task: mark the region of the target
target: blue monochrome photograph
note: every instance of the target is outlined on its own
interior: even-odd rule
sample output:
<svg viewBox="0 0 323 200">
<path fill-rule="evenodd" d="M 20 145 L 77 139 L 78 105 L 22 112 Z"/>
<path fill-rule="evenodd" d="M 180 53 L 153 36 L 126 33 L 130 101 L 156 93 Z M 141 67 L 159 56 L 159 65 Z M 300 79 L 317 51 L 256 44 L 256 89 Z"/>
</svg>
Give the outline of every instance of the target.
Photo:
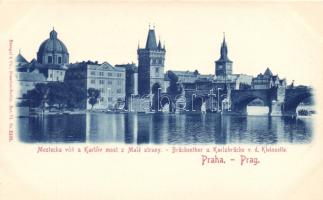
<svg viewBox="0 0 323 200">
<path fill-rule="evenodd" d="M 234 73 L 234 58 L 230 56 L 230 47 L 235 45 L 225 33 L 218 39 L 220 46 L 214 45 L 214 60 L 208 60 L 214 64 L 213 74 L 203 74 L 198 67 L 181 71 L 173 69 L 166 64 L 168 51 L 175 51 L 166 46 L 166 42 L 159 39 L 155 25 L 149 25 L 144 43 L 131 47 L 138 61 L 112 65 L 108 60 L 103 62 L 89 60 L 70 62 L 70 55 L 73 54 L 60 36 L 59 27 L 49 28 L 49 34 L 35 51 L 35 58 L 26 59 L 20 49 L 16 57 L 16 81 L 18 90 L 16 99 L 17 117 L 17 134 L 21 142 L 26 143 L 111 143 L 134 144 L 266 144 L 293 143 L 298 144 L 311 143 L 313 136 L 313 121 L 316 114 L 314 103 L 314 90 L 310 85 L 296 84 L 297 80 L 289 80 L 266 67 L 256 75 L 240 74 Z"/>
</svg>

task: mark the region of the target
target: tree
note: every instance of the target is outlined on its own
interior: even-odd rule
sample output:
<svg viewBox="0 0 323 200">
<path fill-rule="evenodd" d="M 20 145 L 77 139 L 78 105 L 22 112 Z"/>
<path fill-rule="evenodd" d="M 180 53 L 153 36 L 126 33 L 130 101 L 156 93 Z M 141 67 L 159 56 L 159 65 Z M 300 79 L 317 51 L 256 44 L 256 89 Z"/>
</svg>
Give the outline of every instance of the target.
<svg viewBox="0 0 323 200">
<path fill-rule="evenodd" d="M 26 100 L 26 104 L 30 107 L 41 107 L 41 108 L 44 113 L 45 105 L 46 101 L 47 103 L 47 99 L 49 91 L 49 87 L 44 83 L 39 83 L 35 85 L 35 88 L 27 92 L 27 94 L 23 97 L 28 100 Z"/>
<path fill-rule="evenodd" d="M 41 106 L 44 111 L 45 107 L 46 102 L 50 108 L 55 106 L 59 109 L 67 108 L 70 109 L 76 108 L 76 107 L 81 105 L 82 101 L 86 101 L 87 97 L 86 93 L 86 89 L 79 86 L 68 84 L 61 82 L 50 82 L 46 84 L 42 83 L 36 84 L 34 89 L 30 90 L 24 97 L 26 100 L 21 105 L 27 105 L 31 107 L 39 107 Z"/>
<path fill-rule="evenodd" d="M 170 86 L 168 88 L 168 93 L 173 94 L 177 94 L 181 93 L 181 86 L 178 82 L 178 77 L 174 72 L 170 71 L 169 70 L 167 75 L 170 80 Z"/>
<path fill-rule="evenodd" d="M 48 104 L 51 106 L 57 105 L 59 110 L 60 109 L 64 108 L 73 109 L 80 105 L 82 101 L 86 100 L 86 89 L 79 86 L 74 86 L 76 85 L 69 84 L 62 82 L 50 82 L 52 83 L 48 83 L 49 90 L 48 99 Z"/>
<path fill-rule="evenodd" d="M 81 107 L 82 102 L 84 101 L 86 102 L 87 97 L 86 93 L 87 94 L 86 88 L 78 86 L 75 86 L 70 84 L 66 84 L 67 88 L 67 92 L 69 97 L 67 100 L 67 107 L 71 109 L 78 108 L 76 107 Z"/>
<path fill-rule="evenodd" d="M 48 96 L 48 105 L 51 106 L 57 105 L 58 107 L 58 109 L 63 109 L 61 108 L 66 107 L 68 100 L 70 97 L 68 89 L 66 84 L 62 82 L 51 82 L 49 83 L 48 84 L 49 91 Z"/>
<path fill-rule="evenodd" d="M 89 103 L 92 107 L 91 108 L 92 111 L 94 105 L 98 102 L 98 98 L 100 97 L 100 91 L 97 89 L 93 88 L 89 88 L 88 91 L 88 95 Z"/>
</svg>

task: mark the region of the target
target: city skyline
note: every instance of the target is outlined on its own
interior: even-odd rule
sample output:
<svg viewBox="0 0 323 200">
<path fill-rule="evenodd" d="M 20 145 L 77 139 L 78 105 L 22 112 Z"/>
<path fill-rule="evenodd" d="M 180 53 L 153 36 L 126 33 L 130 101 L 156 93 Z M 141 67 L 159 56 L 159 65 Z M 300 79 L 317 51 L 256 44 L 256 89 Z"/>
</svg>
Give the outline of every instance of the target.
<svg viewBox="0 0 323 200">
<path fill-rule="evenodd" d="M 90 20 L 86 20 L 83 26 L 76 24 L 74 29 L 64 26 L 60 16 L 53 18 L 55 14 L 49 11 L 38 25 L 37 31 L 24 31 L 24 36 L 14 37 L 15 33 L 8 34 L 13 35 L 14 41 L 14 47 L 17 53 L 19 49 L 28 61 L 35 57 L 38 46 L 33 44 L 39 44 L 48 36 L 48 32 L 54 25 L 59 34 L 59 38 L 63 40 L 69 50 L 71 62 L 87 60 L 98 61 L 102 63 L 106 61 L 113 65 L 133 62 L 137 63 L 136 52 L 140 39 L 140 48 L 144 46 L 149 23 L 154 24 L 159 37 L 166 46 L 165 70 L 188 70 L 192 71 L 196 69 L 203 74 L 214 74 L 214 61 L 219 58 L 223 32 L 226 32 L 229 56 L 233 62 L 234 73 L 250 74 L 254 76 L 265 71 L 268 66 L 273 72 L 283 78 L 287 78 L 288 83 L 295 79 L 296 84 L 311 84 L 320 78 L 313 75 L 318 73 L 317 68 L 313 69 L 318 64 L 320 44 L 314 45 L 315 49 L 301 48 L 297 50 L 295 41 L 300 41 L 300 45 L 308 42 L 301 42 L 298 37 L 304 36 L 304 30 L 286 40 L 286 33 L 277 29 L 272 31 L 271 38 L 266 34 L 261 35 L 266 29 L 260 25 L 257 33 L 248 34 L 252 29 L 251 24 L 258 24 L 251 21 L 249 27 L 242 27 L 244 22 L 235 28 L 231 25 L 238 16 L 215 18 L 217 24 L 224 20 L 223 26 L 209 26 L 196 23 L 191 27 L 185 22 L 178 24 L 179 20 L 172 23 L 159 17 L 138 16 L 134 21 L 142 20 L 138 25 L 129 23 L 131 19 L 127 17 L 118 21 L 108 23 L 112 30 L 106 28 L 98 29 L 99 23 L 108 20 L 102 16 L 93 17 L 94 24 L 90 25 Z M 284 15 L 284 8 L 280 8 L 272 18 L 268 15 L 253 11 L 251 14 L 267 20 L 267 26 L 275 26 L 280 27 L 290 21 L 280 22 L 274 20 Z M 314 77 L 309 81 L 302 73 L 301 66 L 307 66 L 308 70 L 308 77 Z M 294 29 L 299 29 L 295 16 L 291 15 L 294 22 Z M 111 19 L 117 19 L 118 13 L 111 13 Z M 305 39 L 313 40 L 315 35 L 306 35 Z M 16 25 L 18 30 L 24 26 L 22 22 Z M 62 14 L 65 18 L 68 15 L 64 7 Z M 34 16 L 26 15 L 26 19 L 37 17 L 33 11 Z M 187 13 L 191 8 L 184 8 L 189 10 L 183 13 L 187 17 L 191 16 Z M 89 30 L 80 31 L 80 27 L 88 27 Z M 133 7 L 136 12 L 141 10 L 137 5 Z M 224 6 L 223 10 L 238 9 Z M 45 21 L 49 18 L 52 23 L 46 25 Z M 201 17 L 194 22 L 203 21 L 204 17 Z M 147 15 L 158 8 L 152 6 L 152 10 Z M 78 12 L 82 7 L 74 9 Z M 172 17 L 177 15 L 171 12 Z M 273 39 L 281 37 L 278 41 Z M 96 11 L 101 11 L 96 6 Z M 303 53 L 302 57 L 297 54 Z M 70 15 L 75 11 L 71 10 Z M 29 39 L 19 39 L 25 37 Z M 172 10 L 172 7 L 166 9 Z M 71 21 L 73 19 L 65 19 Z"/>
</svg>

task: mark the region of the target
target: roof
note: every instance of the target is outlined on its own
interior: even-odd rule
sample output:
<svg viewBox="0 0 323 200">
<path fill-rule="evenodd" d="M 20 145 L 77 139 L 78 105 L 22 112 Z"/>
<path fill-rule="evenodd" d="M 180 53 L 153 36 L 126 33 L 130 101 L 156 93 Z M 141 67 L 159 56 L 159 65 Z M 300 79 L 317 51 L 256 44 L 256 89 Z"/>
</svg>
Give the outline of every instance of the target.
<svg viewBox="0 0 323 200">
<path fill-rule="evenodd" d="M 138 67 L 133 63 L 130 63 L 126 64 L 119 64 L 115 65 L 115 68 L 122 68 L 129 72 L 139 73 L 138 72 Z"/>
<path fill-rule="evenodd" d="M 22 56 L 20 52 L 19 53 L 16 58 L 16 62 L 19 63 L 28 63 L 28 61 Z"/>
<path fill-rule="evenodd" d="M 208 82 L 208 83 L 212 82 L 210 79 L 206 78 L 199 78 L 194 82 Z"/>
<path fill-rule="evenodd" d="M 271 76 L 273 76 L 273 74 L 269 68 L 268 67 L 264 73 L 264 75 Z"/>
<path fill-rule="evenodd" d="M 225 39 L 225 38 L 224 36 L 220 51 L 220 56 L 219 60 L 215 61 L 218 62 L 231 62 L 231 63 L 233 62 L 229 59 L 227 53 L 228 55 L 228 50 L 227 45 Z"/>
<path fill-rule="evenodd" d="M 34 59 L 29 63 L 28 64 L 21 66 L 23 67 L 33 69 L 42 69 L 40 70 L 49 69 L 62 70 L 66 70 L 67 68 L 68 67 L 64 65 L 54 64 L 42 64 L 37 61 Z"/>
<path fill-rule="evenodd" d="M 177 75 L 189 75 L 196 76 L 195 72 L 191 71 L 179 71 L 169 70 L 171 71 Z"/>
<path fill-rule="evenodd" d="M 156 40 L 155 31 L 154 29 L 149 29 L 148 35 L 146 43 L 146 49 L 155 49 L 157 48 L 157 44 Z"/>
<path fill-rule="evenodd" d="M 46 80 L 45 76 L 41 73 L 35 72 L 17 72 L 17 80 L 20 81 L 38 82 L 45 82 Z"/>
<path fill-rule="evenodd" d="M 87 69 L 100 70 L 113 71 L 117 71 L 124 72 L 126 69 L 123 67 L 115 67 L 111 65 L 111 64 L 107 62 L 102 62 L 104 63 L 100 64 L 98 62 L 86 61 L 88 62 L 82 61 L 84 62 L 79 62 L 70 64 L 68 65 L 68 69 Z"/>
<path fill-rule="evenodd" d="M 125 70 L 125 68 L 115 67 L 108 63 L 109 62 L 105 62 L 100 65 L 101 64 L 94 64 L 94 65 L 92 64 L 88 65 L 88 68 L 99 70 L 115 71 L 119 71 L 124 72 Z"/>
<path fill-rule="evenodd" d="M 44 41 L 42 43 L 39 48 L 38 53 L 38 54 L 42 55 L 43 53 L 52 52 L 56 51 L 54 52 L 64 53 L 68 54 L 68 51 L 65 45 L 62 41 L 57 38 L 57 32 L 54 30 L 53 29 L 50 33 L 50 37 Z"/>
<path fill-rule="evenodd" d="M 95 62 L 88 60 L 90 61 L 85 61 L 72 63 L 68 64 L 68 69 L 79 69 L 83 68 L 86 69 L 88 65 L 92 64 L 93 65 L 98 65 L 98 63 L 96 60 Z"/>
<path fill-rule="evenodd" d="M 197 76 L 200 78 L 202 78 L 213 79 L 214 75 L 210 74 L 202 74 Z"/>
</svg>

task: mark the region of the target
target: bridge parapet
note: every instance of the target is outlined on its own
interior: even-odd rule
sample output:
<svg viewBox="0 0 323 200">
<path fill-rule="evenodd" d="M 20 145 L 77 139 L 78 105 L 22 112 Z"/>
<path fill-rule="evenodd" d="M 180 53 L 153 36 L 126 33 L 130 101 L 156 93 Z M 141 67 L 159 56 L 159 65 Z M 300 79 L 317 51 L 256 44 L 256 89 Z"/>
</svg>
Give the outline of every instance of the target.
<svg viewBox="0 0 323 200">
<path fill-rule="evenodd" d="M 311 87 L 303 86 L 297 86 L 299 87 L 295 87 L 286 89 L 286 93 L 282 110 L 283 110 L 283 114 L 286 115 L 290 116 L 290 115 L 294 116 L 297 115 L 296 110 L 297 106 L 306 99 L 314 96 L 314 92 L 312 88 Z"/>
</svg>

